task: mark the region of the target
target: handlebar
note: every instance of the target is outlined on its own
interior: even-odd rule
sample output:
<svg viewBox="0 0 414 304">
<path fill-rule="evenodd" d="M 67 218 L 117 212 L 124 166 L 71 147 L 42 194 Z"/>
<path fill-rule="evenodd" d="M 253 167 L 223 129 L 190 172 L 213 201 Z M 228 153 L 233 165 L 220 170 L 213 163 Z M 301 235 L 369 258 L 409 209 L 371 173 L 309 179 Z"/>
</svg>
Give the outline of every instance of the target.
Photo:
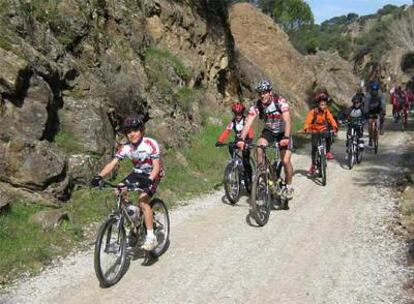
<svg viewBox="0 0 414 304">
<path fill-rule="evenodd" d="M 116 189 L 120 191 L 124 190 L 133 191 L 143 192 L 145 190 L 141 188 L 140 188 L 138 182 L 132 183 L 122 183 L 114 184 L 110 182 L 103 180 L 102 185 L 99 187 L 100 189 L 105 188 Z"/>
</svg>

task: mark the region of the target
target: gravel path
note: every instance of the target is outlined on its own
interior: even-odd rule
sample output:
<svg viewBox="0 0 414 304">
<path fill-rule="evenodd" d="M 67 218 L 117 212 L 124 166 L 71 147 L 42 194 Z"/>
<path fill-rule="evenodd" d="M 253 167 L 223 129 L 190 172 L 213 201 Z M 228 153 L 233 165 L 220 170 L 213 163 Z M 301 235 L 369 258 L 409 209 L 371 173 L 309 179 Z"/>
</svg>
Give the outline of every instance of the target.
<svg viewBox="0 0 414 304">
<path fill-rule="evenodd" d="M 390 228 L 398 214 L 391 187 L 395 178 L 401 174 L 397 156 L 408 134 L 390 131 L 381 138 L 379 155 L 375 155 L 369 150 L 362 164 L 349 171 L 344 166 L 344 131 L 334 146 L 334 152 L 338 161 L 330 162 L 328 166 L 328 184 L 325 188 L 317 185 L 304 174 L 309 166 L 308 148 L 294 156 L 295 177 L 294 184 L 296 191 L 289 211 L 273 211 L 266 227 L 259 228 L 249 223 L 249 208 L 245 197 L 234 207 L 222 203 L 222 191 L 198 198 L 171 212 L 172 230 L 170 249 L 151 267 L 141 266 L 141 260 L 132 261 L 130 268 L 122 280 L 114 287 L 107 289 L 100 288 L 93 269 L 93 250 L 63 260 L 59 265 L 10 289 L 8 294 L 0 295 L 0 303 L 214 303 L 414 303 L 402 287 L 414 274 L 404 266 L 405 255 L 403 243 L 392 233 Z"/>
</svg>

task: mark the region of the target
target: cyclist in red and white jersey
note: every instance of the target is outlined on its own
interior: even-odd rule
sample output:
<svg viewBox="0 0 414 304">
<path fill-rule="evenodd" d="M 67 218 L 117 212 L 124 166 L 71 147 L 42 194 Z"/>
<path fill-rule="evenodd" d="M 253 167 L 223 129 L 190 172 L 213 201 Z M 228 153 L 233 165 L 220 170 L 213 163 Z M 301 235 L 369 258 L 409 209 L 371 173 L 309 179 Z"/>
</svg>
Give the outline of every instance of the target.
<svg viewBox="0 0 414 304">
<path fill-rule="evenodd" d="M 100 186 L 104 177 L 111 173 L 118 163 L 120 161 L 127 158 L 131 160 L 133 164 L 133 170 L 128 176 L 124 178 L 123 182 L 128 183 L 139 183 L 140 188 L 144 189 L 144 192 L 139 195 L 138 203 L 144 215 L 145 224 L 147 229 L 147 234 L 142 249 L 149 251 L 153 250 L 157 245 L 157 241 L 153 229 L 153 215 L 150 203 L 150 199 L 155 193 L 158 185 L 163 175 L 163 171 L 160 158 L 160 151 L 158 143 L 154 139 L 144 136 L 144 119 L 140 116 L 130 116 L 123 120 L 121 127 L 121 131 L 126 135 L 129 142 L 121 147 L 116 153 L 114 158 L 108 163 L 104 167 L 100 173 L 91 180 L 91 185 L 95 187 Z"/>
<path fill-rule="evenodd" d="M 281 158 L 284 168 L 285 176 L 286 188 L 283 194 L 287 199 L 292 199 L 294 191 L 292 185 L 293 171 L 293 167 L 291 163 L 291 159 L 293 144 L 291 133 L 292 129 L 291 124 L 290 110 L 286 99 L 273 93 L 271 83 L 266 80 L 261 80 L 257 86 L 256 89 L 260 99 L 250 109 L 245 126 L 240 137 L 244 141 L 253 122 L 257 116 L 264 122 L 265 126 L 257 143 L 259 145 L 270 145 L 276 142 L 279 143 Z M 258 151 L 258 164 L 262 162 L 263 157 L 261 148 Z M 244 147 L 244 142 L 239 144 Z"/>
</svg>

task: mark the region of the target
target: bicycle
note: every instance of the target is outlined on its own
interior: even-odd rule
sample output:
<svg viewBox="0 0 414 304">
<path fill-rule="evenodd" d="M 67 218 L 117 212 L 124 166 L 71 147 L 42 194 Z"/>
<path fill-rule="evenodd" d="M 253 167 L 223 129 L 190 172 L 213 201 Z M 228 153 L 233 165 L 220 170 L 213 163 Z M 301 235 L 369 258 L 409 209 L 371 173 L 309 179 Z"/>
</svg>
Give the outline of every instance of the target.
<svg viewBox="0 0 414 304">
<path fill-rule="evenodd" d="M 363 124 L 362 120 L 358 119 L 352 119 L 354 120 L 344 122 L 343 125 L 348 125 L 347 135 L 346 148 L 347 161 L 350 171 L 356 163 L 359 164 L 361 163 L 363 155 L 363 148 L 360 147 L 360 137 L 358 136 L 359 132 L 357 132 L 363 128 Z"/>
<path fill-rule="evenodd" d="M 333 135 L 333 130 L 329 130 L 327 131 L 318 132 L 312 131 L 307 133 L 314 134 L 317 136 L 317 147 L 316 164 L 317 176 L 321 178 L 321 184 L 326 187 L 327 181 L 327 159 L 326 154 L 327 146 L 326 139 Z"/>
<path fill-rule="evenodd" d="M 144 221 L 144 217 L 141 210 L 128 201 L 127 195 L 129 191 L 143 192 L 138 183 L 130 184 L 119 184 L 117 185 L 104 181 L 101 188 L 115 189 L 116 197 L 116 206 L 99 228 L 95 244 L 94 257 L 94 266 L 96 275 L 102 287 L 109 287 L 115 284 L 121 279 L 128 269 L 130 262 L 130 258 L 127 254 L 128 249 L 133 249 L 143 244 L 146 236 L 146 229 Z M 158 198 L 154 198 L 149 202 L 152 208 L 154 223 L 154 234 L 156 235 L 158 243 L 157 247 L 149 253 L 154 259 L 161 255 L 168 249 L 169 245 L 170 224 L 168 210 L 164 202 Z M 133 239 L 136 241 L 136 245 L 131 244 Z M 107 257 L 109 261 L 106 261 Z"/>
<path fill-rule="evenodd" d="M 240 151 L 235 142 L 231 143 L 225 143 L 219 144 L 216 146 L 221 147 L 225 146 L 232 147 L 232 154 L 231 158 L 226 166 L 223 179 L 225 192 L 226 197 L 231 204 L 236 204 L 241 196 L 241 190 L 244 186 L 245 191 L 249 193 L 251 192 L 251 177 L 248 177 L 246 173 L 244 168 L 242 155 L 240 155 Z M 254 164 L 251 158 L 250 161 L 252 170 L 253 172 Z M 246 149 L 249 149 L 249 146 L 246 146 Z"/>
<path fill-rule="evenodd" d="M 251 197 L 250 201 L 252 206 L 255 221 L 260 226 L 264 226 L 268 221 L 270 214 L 271 205 L 272 201 L 272 197 L 279 200 L 280 205 L 285 209 L 286 209 L 288 201 L 283 195 L 284 190 L 286 189 L 286 185 L 284 181 L 281 177 L 281 170 L 283 165 L 280 156 L 280 152 L 279 145 L 277 144 L 269 146 L 259 145 L 250 145 L 250 147 L 255 147 L 263 150 L 263 159 L 261 164 L 256 167 L 252 185 Z M 272 165 L 266 152 L 269 149 L 275 149 L 275 159 Z"/>
</svg>

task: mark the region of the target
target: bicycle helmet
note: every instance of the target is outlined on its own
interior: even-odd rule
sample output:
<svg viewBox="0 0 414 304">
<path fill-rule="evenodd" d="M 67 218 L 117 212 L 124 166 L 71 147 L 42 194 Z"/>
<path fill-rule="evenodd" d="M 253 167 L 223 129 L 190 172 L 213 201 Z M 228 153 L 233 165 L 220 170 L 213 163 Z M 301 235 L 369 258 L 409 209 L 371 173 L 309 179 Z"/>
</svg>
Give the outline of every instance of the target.
<svg viewBox="0 0 414 304">
<path fill-rule="evenodd" d="M 267 80 L 261 80 L 258 84 L 255 89 L 257 93 L 263 93 L 271 91 L 272 89 L 271 83 Z"/>
<path fill-rule="evenodd" d="M 244 113 L 245 109 L 245 107 L 242 103 L 238 102 L 236 102 L 232 104 L 231 108 L 232 112 L 236 115 L 240 115 Z"/>
<path fill-rule="evenodd" d="M 357 94 L 352 97 L 352 102 L 353 104 L 358 103 L 362 103 L 364 98 L 361 94 Z"/>
<path fill-rule="evenodd" d="M 137 116 L 135 115 L 133 116 L 129 116 L 127 117 L 122 121 L 121 128 L 122 131 L 130 129 L 142 129 L 144 126 L 144 122 L 141 116 Z"/>
<path fill-rule="evenodd" d="M 323 92 L 320 92 L 316 94 L 315 97 L 316 102 L 318 103 L 322 101 L 326 101 L 326 103 L 329 99 L 329 97 L 327 93 Z"/>
<path fill-rule="evenodd" d="M 378 82 L 375 82 L 371 83 L 370 87 L 371 91 L 378 91 L 380 88 L 380 84 Z"/>
</svg>

